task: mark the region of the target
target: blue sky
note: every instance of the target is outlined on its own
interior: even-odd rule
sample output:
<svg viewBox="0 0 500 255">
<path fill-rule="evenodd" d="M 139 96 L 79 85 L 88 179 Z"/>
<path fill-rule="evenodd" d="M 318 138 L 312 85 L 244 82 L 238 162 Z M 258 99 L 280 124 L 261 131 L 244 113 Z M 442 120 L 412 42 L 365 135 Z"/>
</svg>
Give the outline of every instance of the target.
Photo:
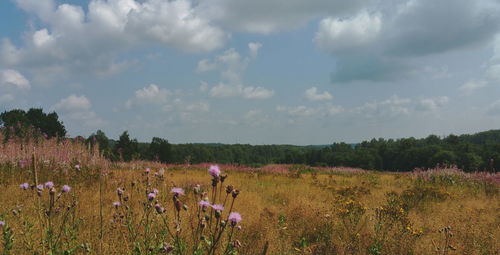
<svg viewBox="0 0 500 255">
<path fill-rule="evenodd" d="M 95 0 L 79 1 L 47 0 L 1 0 L 0 8 L 0 110 L 36 107 L 57 111 L 71 135 L 88 135 L 100 128 L 113 139 L 125 130 L 141 141 L 150 141 L 153 136 L 163 137 L 174 143 L 201 142 L 268 144 L 326 144 L 339 141 L 354 142 L 374 138 L 424 137 L 430 134 L 441 135 L 471 133 L 500 127 L 500 2 L 492 0 L 397 0 L 386 1 L 370 0 L 252 0 Z"/>
</svg>

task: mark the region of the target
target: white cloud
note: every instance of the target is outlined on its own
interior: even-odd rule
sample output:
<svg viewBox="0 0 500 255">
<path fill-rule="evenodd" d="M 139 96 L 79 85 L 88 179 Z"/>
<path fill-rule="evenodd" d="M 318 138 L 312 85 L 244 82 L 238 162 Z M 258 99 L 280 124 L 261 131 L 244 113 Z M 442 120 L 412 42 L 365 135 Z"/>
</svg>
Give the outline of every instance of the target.
<svg viewBox="0 0 500 255">
<path fill-rule="evenodd" d="M 199 62 L 198 65 L 197 71 L 215 69 L 220 69 L 221 82 L 208 90 L 210 96 L 213 97 L 218 98 L 241 97 L 247 99 L 266 99 L 271 98 L 274 94 L 273 90 L 264 88 L 259 86 L 246 86 L 243 82 L 243 76 L 250 61 L 255 59 L 259 50 L 263 45 L 259 43 L 249 43 L 250 56 L 242 57 L 240 53 L 233 48 L 228 49 L 221 54 L 214 57 L 213 61 L 205 59 Z M 200 91 L 204 92 L 207 89 L 200 87 Z M 208 65 L 211 68 L 207 68 Z"/>
<path fill-rule="evenodd" d="M 411 102 L 411 100 L 407 98 L 401 98 L 395 95 L 390 98 L 383 101 L 378 102 L 378 101 L 367 103 L 359 107 L 354 108 L 354 112 L 362 114 L 369 118 L 394 118 L 400 116 L 409 115 L 410 112 L 409 105 Z"/>
<path fill-rule="evenodd" d="M 62 113 L 61 117 L 64 119 L 67 119 L 71 121 L 75 121 L 80 124 L 90 127 L 100 127 L 105 124 L 105 121 L 100 118 L 95 112 L 91 110 L 92 106 L 89 99 L 83 95 L 79 96 L 75 95 L 71 95 L 66 98 L 61 99 L 58 103 L 51 107 L 56 110 L 60 113 Z"/>
<path fill-rule="evenodd" d="M 55 105 L 54 106 L 55 109 L 58 110 L 70 112 L 82 111 L 86 111 L 90 109 L 91 108 L 91 104 L 89 100 L 83 95 L 81 96 L 71 95 L 68 97 L 63 99 Z"/>
<path fill-rule="evenodd" d="M 61 73 L 86 74 L 107 74 L 123 70 L 124 64 L 129 61 L 117 61 L 120 54 L 128 50 L 147 45 L 162 45 L 182 50 L 188 52 L 206 52 L 222 47 L 228 37 L 226 33 L 198 14 L 191 0 L 176 0 L 170 1 L 148 0 L 141 1 L 131 0 L 91 0 L 85 10 L 81 6 L 68 4 L 56 5 L 53 0 L 16 0 L 17 5 L 27 12 L 39 18 L 42 28 L 36 31 L 27 31 L 23 47 L 16 47 L 8 39 L 4 40 L 0 47 L 0 66 L 11 67 L 15 66 L 28 68 L 37 77 L 49 77 L 62 80 Z"/>
<path fill-rule="evenodd" d="M 493 39 L 500 29 L 500 16 L 496 14 L 500 9 L 498 2 L 490 0 L 479 1 L 459 0 L 445 0 L 441 1 L 427 0 L 419 0 L 397 3 L 391 2 L 387 4 L 378 3 L 361 11 L 357 15 L 340 18 L 336 16 L 323 18 L 320 22 L 314 41 L 319 48 L 335 57 L 336 62 L 334 72 L 331 77 L 332 82 L 347 82 L 359 80 L 372 81 L 387 81 L 406 78 L 415 74 L 421 67 L 420 58 L 450 52 L 454 50 L 481 46 Z"/>
<path fill-rule="evenodd" d="M 280 112 L 285 112 L 289 115 L 293 117 L 309 117 L 314 115 L 318 113 L 318 109 L 301 105 L 301 106 L 288 107 L 286 106 L 278 106 L 277 105 L 276 110 Z"/>
<path fill-rule="evenodd" d="M 282 30 L 286 30 L 306 24 L 308 21 L 326 14 L 333 15 L 343 16 L 359 9 L 367 1 L 355 0 L 351 0 L 347 1 L 343 0 L 288 0 L 285 2 L 281 0 L 201 0 L 198 9 L 199 13 L 205 17 L 216 22 L 222 26 L 239 31 L 254 33 L 268 34 Z"/>
<path fill-rule="evenodd" d="M 7 87 L 10 86 L 14 86 L 15 88 L 22 89 L 30 89 L 31 86 L 29 80 L 25 78 L 22 74 L 15 70 L 11 69 L 7 69 L 5 70 L 0 70 L 0 85 Z"/>
<path fill-rule="evenodd" d="M 324 19 L 320 22 L 319 27 L 314 40 L 319 47 L 326 51 L 333 52 L 361 46 L 371 42 L 377 38 L 382 27 L 382 19 L 380 14 L 371 14 L 365 11 L 363 11 L 356 16 L 346 19 L 335 18 L 329 17 Z"/>
<path fill-rule="evenodd" d="M 126 102 L 125 107 L 129 109 L 135 105 L 140 105 L 153 104 L 160 105 L 166 103 L 169 96 L 173 94 L 170 90 L 160 88 L 155 84 L 150 84 L 149 86 L 145 87 L 134 92 L 134 98 L 130 99 Z"/>
<path fill-rule="evenodd" d="M 462 85 L 459 89 L 460 92 L 465 95 L 469 95 L 473 93 L 475 91 L 482 88 L 486 87 L 488 84 L 488 82 L 483 80 L 470 80 Z"/>
<path fill-rule="evenodd" d="M 250 52 L 250 57 L 255 58 L 257 57 L 259 49 L 263 46 L 262 45 L 261 43 L 250 42 L 248 45 Z"/>
<path fill-rule="evenodd" d="M 315 87 L 311 87 L 305 91 L 305 95 L 308 100 L 313 101 L 325 101 L 332 100 L 333 97 L 331 95 L 328 91 L 324 91 L 323 93 L 319 93 L 317 88 Z"/>
<path fill-rule="evenodd" d="M 423 99 L 419 101 L 416 107 L 417 110 L 422 111 L 428 111 L 433 112 L 447 104 L 449 102 L 449 98 L 446 96 L 439 96 L 441 97 L 436 97 Z"/>
<path fill-rule="evenodd" d="M 199 91 L 202 92 L 206 92 L 208 90 L 209 86 L 207 82 L 203 81 L 201 81 L 200 84 Z"/>
<path fill-rule="evenodd" d="M 242 85 L 230 85 L 221 83 L 216 86 L 212 87 L 209 92 L 210 97 L 220 98 L 237 97 L 242 97 L 246 99 L 266 99 L 270 98 L 274 95 L 274 91 L 270 90 L 260 87 L 256 87 L 248 86 L 246 87 Z"/>
</svg>

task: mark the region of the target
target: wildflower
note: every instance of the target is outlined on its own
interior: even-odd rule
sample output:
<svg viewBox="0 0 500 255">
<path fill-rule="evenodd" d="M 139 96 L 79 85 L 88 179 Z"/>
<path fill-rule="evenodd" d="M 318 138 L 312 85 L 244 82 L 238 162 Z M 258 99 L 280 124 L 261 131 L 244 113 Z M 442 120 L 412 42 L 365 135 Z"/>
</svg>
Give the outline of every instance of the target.
<svg viewBox="0 0 500 255">
<path fill-rule="evenodd" d="M 29 184 L 27 183 L 23 183 L 19 185 L 20 188 L 24 190 L 27 190 L 29 188 Z"/>
<path fill-rule="evenodd" d="M 162 214 L 165 210 L 158 202 L 156 205 L 155 203 L 155 208 L 158 214 Z"/>
<path fill-rule="evenodd" d="M 217 211 L 221 211 L 225 209 L 224 208 L 223 206 L 219 204 L 214 204 L 216 205 L 212 205 L 212 208 Z"/>
<path fill-rule="evenodd" d="M 81 166 L 78 164 L 74 166 L 76 167 L 75 168 L 78 170 L 80 170 Z"/>
<path fill-rule="evenodd" d="M 65 185 L 62 187 L 62 191 L 63 193 L 67 193 L 71 191 L 71 187 L 69 185 Z"/>
<path fill-rule="evenodd" d="M 220 174 L 220 169 L 218 165 L 213 165 L 211 166 L 210 166 L 209 170 L 209 174 L 214 177 L 218 177 Z"/>
<path fill-rule="evenodd" d="M 232 197 L 235 198 L 239 195 L 240 191 L 236 189 L 237 190 L 233 190 L 232 193 Z"/>
<path fill-rule="evenodd" d="M 117 192 L 118 196 L 122 196 L 124 192 L 125 191 L 121 188 L 117 188 Z"/>
<path fill-rule="evenodd" d="M 148 199 L 151 200 L 155 199 L 156 198 L 156 194 L 152 192 L 148 194 Z"/>
<path fill-rule="evenodd" d="M 157 195 L 159 192 L 159 190 L 155 188 L 151 191 Z"/>
<path fill-rule="evenodd" d="M 211 206 L 209 202 L 210 201 L 202 200 L 197 204 L 203 209 L 204 209 L 210 206 Z"/>
<path fill-rule="evenodd" d="M 228 176 L 227 174 L 223 175 L 220 175 L 221 183 L 223 183 Z"/>
<path fill-rule="evenodd" d="M 242 228 L 241 224 L 240 226 L 239 224 L 237 227 L 238 230 L 241 230 Z"/>
<path fill-rule="evenodd" d="M 45 188 L 50 189 L 54 187 L 54 183 L 50 181 L 45 183 Z"/>
<path fill-rule="evenodd" d="M 149 174 L 151 170 L 150 168 L 146 168 L 144 172 L 145 174 Z"/>
<path fill-rule="evenodd" d="M 236 212 L 232 212 L 230 213 L 228 219 L 230 223 L 231 221 L 232 226 L 234 226 L 242 220 L 242 218 L 240 214 Z"/>
<path fill-rule="evenodd" d="M 42 191 L 44 188 L 45 187 L 41 184 L 37 185 L 36 188 L 40 191 Z"/>
<path fill-rule="evenodd" d="M 0 221 L 0 227 L 1 227 L 5 226 L 5 222 L 4 221 Z"/>
<path fill-rule="evenodd" d="M 171 192 L 174 193 L 174 196 L 184 195 L 184 190 L 182 188 L 178 188 L 174 187 L 175 188 L 172 188 Z"/>
<path fill-rule="evenodd" d="M 113 206 L 117 208 L 122 204 L 118 201 L 114 201 L 116 202 L 113 202 Z"/>
<path fill-rule="evenodd" d="M 226 192 L 227 194 L 231 193 L 234 189 L 233 185 L 229 185 L 227 186 L 226 187 Z"/>
</svg>

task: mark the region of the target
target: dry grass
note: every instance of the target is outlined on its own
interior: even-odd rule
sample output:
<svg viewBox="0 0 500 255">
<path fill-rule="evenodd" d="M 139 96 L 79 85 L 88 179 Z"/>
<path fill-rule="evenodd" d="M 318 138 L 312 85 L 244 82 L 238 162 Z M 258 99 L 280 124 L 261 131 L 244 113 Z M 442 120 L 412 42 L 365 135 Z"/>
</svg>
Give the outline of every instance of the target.
<svg viewBox="0 0 500 255">
<path fill-rule="evenodd" d="M 378 173 L 336 173 L 276 174 L 256 172 L 232 171 L 225 183 L 240 188 L 241 193 L 235 205 L 236 210 L 243 215 L 242 228 L 236 235 L 242 244 L 238 254 L 260 254 L 269 241 L 268 254 L 470 254 L 498 254 L 500 250 L 500 207 L 497 184 L 478 184 L 474 181 L 445 185 L 418 181 L 413 175 Z M 71 254 L 132 254 L 130 243 L 124 242 L 123 232 L 115 227 L 111 222 L 115 210 L 111 203 L 116 200 L 116 188 L 130 185 L 133 181 L 140 181 L 142 170 L 111 170 L 104 178 L 103 210 L 104 222 L 102 240 L 99 236 L 100 227 L 98 182 L 72 183 L 72 193 L 78 201 L 72 220 L 79 224 L 74 231 L 76 236 L 73 243 L 79 247 Z M 18 184 L 4 184 L 0 196 L 0 213 L 16 235 L 12 254 L 27 254 L 23 234 L 23 221 L 34 223 L 32 233 L 35 247 L 40 248 L 38 216 L 35 207 L 39 198 L 28 191 L 19 190 Z M 189 191 L 193 184 L 201 184 L 205 190 L 209 190 L 210 179 L 205 169 L 175 167 L 176 171 L 167 169 L 164 180 L 153 182 L 153 186 L 160 190 L 160 198 L 167 206 L 168 214 L 173 212 L 169 193 L 170 187 L 182 187 Z M 389 233 L 383 237 L 377 230 L 376 209 L 384 207 L 386 223 L 393 220 Z M 388 192 L 395 192 L 397 207 L 394 212 L 386 201 Z M 450 225 L 453 235 L 445 245 L 445 237 L 437 230 Z M 137 201 L 132 208 L 139 215 L 141 204 Z M 22 207 L 20 214 L 14 215 L 11 210 Z M 193 196 L 187 196 L 186 202 L 196 202 Z M 400 196 L 404 191 L 407 196 Z"/>
</svg>

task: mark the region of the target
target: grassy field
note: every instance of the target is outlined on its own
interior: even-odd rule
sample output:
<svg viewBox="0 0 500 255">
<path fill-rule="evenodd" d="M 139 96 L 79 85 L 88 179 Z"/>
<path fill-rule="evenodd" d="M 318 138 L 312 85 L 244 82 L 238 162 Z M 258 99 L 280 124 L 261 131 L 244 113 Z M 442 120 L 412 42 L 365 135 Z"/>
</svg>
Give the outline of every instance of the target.
<svg viewBox="0 0 500 255">
<path fill-rule="evenodd" d="M 0 196 L 0 213 L 3 223 L 3 243 L 0 247 L 11 254 L 54 254 L 210 254 L 365 254 L 500 254 L 500 208 L 498 174 L 488 181 L 472 177 L 456 171 L 445 170 L 428 173 L 400 174 L 338 170 L 321 171 L 300 166 L 286 173 L 273 173 L 247 170 L 241 171 L 222 170 L 229 176 L 215 188 L 219 198 L 213 199 L 212 179 L 206 168 L 177 166 L 168 168 L 163 172 L 153 167 L 148 175 L 142 169 L 131 170 L 121 169 L 107 171 L 101 179 L 83 181 L 69 177 L 52 177 L 55 185 L 52 194 L 46 187 L 38 193 L 36 187 L 25 190 L 19 187 L 24 177 L 12 177 L 13 181 L 3 184 Z M 223 204 L 226 196 L 225 187 L 230 184 L 240 191 L 231 210 L 241 213 L 242 221 L 232 225 L 228 221 L 215 250 L 210 251 L 211 245 L 223 227 L 211 222 L 227 219 L 232 196 L 230 192 L 220 219 L 215 218 L 211 207 L 204 213 L 197 204 L 204 196 L 211 202 Z M 199 234 L 199 213 L 207 215 L 205 231 Z M 185 193 L 176 197 L 170 192 L 173 187 L 183 188 Z M 68 193 L 61 192 L 62 184 L 68 184 L 73 188 Z M 156 189 L 154 199 L 146 197 Z M 117 194 L 118 187 L 123 190 L 122 196 Z M 161 205 L 160 214 L 155 205 Z M 181 201 L 176 208 L 176 200 Z M 120 206 L 112 205 L 120 201 Z"/>
</svg>

